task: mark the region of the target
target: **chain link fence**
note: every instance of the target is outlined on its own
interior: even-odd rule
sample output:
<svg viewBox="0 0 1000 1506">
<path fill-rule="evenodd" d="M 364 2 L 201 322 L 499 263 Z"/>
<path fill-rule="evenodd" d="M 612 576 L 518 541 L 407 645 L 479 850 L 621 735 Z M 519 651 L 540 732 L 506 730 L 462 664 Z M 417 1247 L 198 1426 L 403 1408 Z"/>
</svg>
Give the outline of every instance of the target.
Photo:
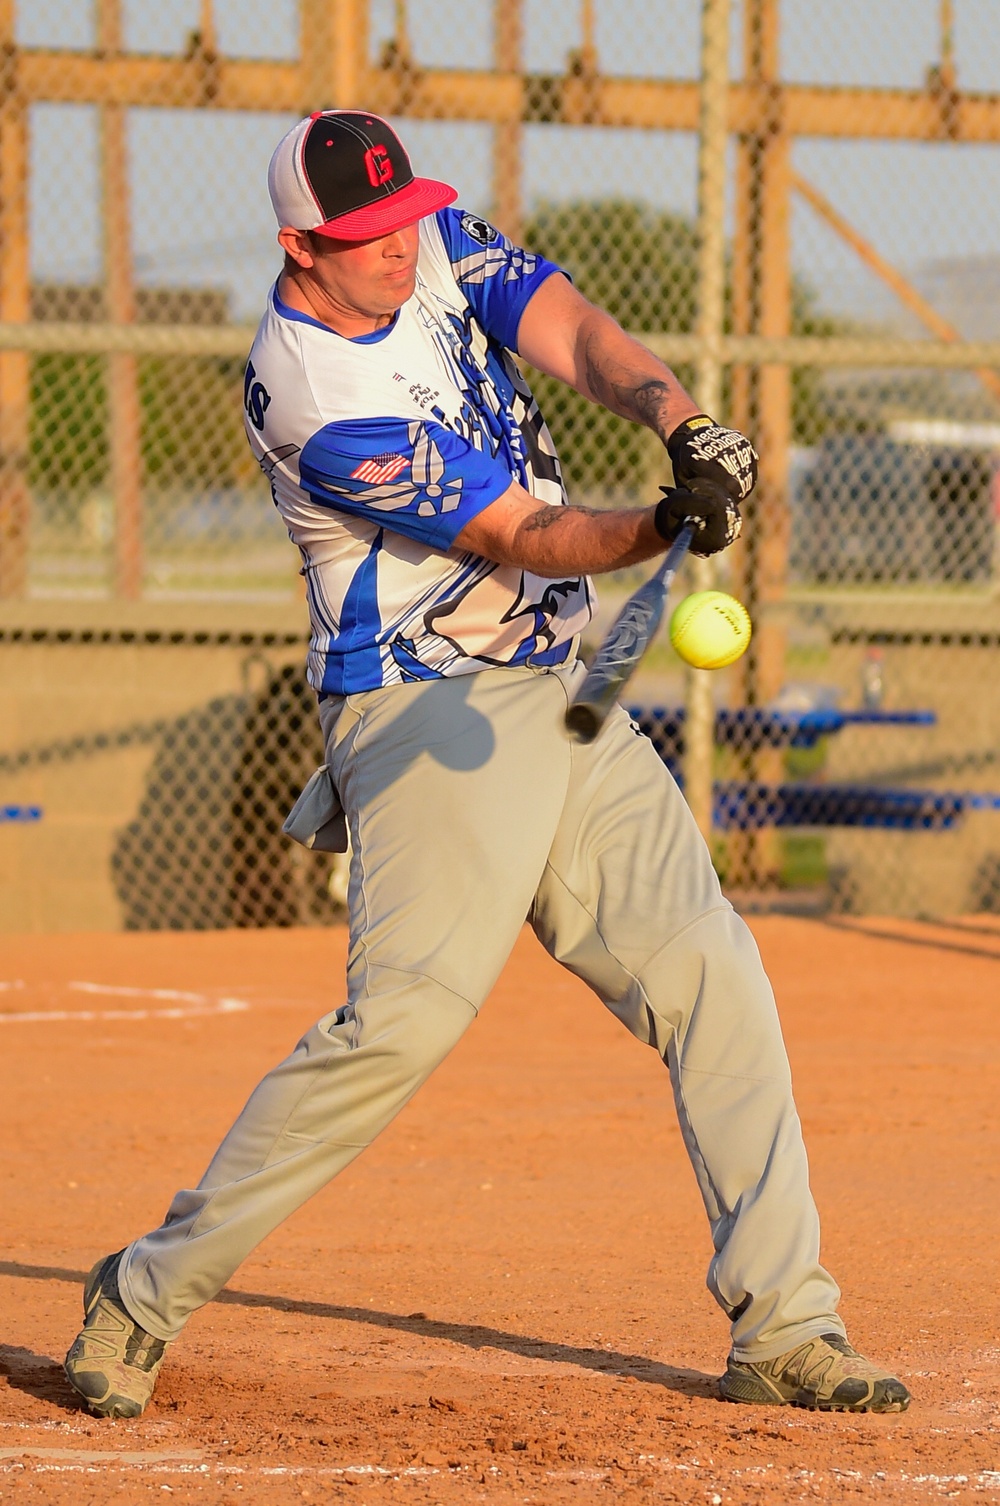
<svg viewBox="0 0 1000 1506">
<path fill-rule="evenodd" d="M 568 269 L 581 289 L 665 356 L 706 405 L 756 438 L 762 469 L 741 542 L 716 566 L 711 580 L 748 603 L 756 632 L 747 658 L 710 678 L 688 676 L 664 640 L 633 687 L 649 731 L 686 784 L 729 890 L 742 906 L 910 914 L 1000 912 L 1000 550 L 1000 209 L 1000 42 L 988 0 L 839 0 L 821 11 L 804 0 L 614 0 L 499 0 L 481 5 L 403 0 L 17 0 L 0 11 L 0 622 L 0 797 L 9 809 L 40 808 L 39 823 L 0 823 L 0 892 L 11 896 L 13 923 L 41 927 L 75 922 L 14 897 L 44 887 L 74 809 L 57 758 L 24 762 L 25 750 L 63 745 L 49 703 L 58 695 L 82 740 L 161 721 L 121 783 L 120 753 L 87 743 L 94 819 L 69 845 L 82 888 L 104 885 L 87 922 L 147 927 L 314 922 L 336 914 L 337 872 L 278 836 L 281 815 L 318 753 L 308 692 L 290 647 L 248 691 L 227 634 L 264 653 L 269 631 L 306 640 L 297 563 L 242 435 L 243 358 L 278 261 L 264 179 L 273 143 L 302 112 L 328 103 L 368 105 L 397 123 L 419 170 L 456 184 L 461 202 Z M 530 375 L 561 452 L 574 501 L 602 507 L 650 502 L 670 471 L 656 440 L 536 373 Z M 638 575 L 606 579 L 591 647 Z M 124 697 L 116 651 L 134 667 Z"/>
</svg>

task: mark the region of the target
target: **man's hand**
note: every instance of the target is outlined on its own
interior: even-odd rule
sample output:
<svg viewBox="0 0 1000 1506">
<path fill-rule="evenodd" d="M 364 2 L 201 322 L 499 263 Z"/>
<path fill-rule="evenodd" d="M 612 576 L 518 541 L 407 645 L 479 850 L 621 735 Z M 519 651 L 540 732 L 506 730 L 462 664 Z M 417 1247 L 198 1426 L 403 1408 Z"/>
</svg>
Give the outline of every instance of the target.
<svg viewBox="0 0 1000 1506">
<path fill-rule="evenodd" d="M 676 486 L 695 492 L 705 489 L 721 490 L 736 504 L 745 499 L 756 485 L 758 457 L 750 441 L 738 431 L 721 426 L 705 414 L 699 414 L 682 421 L 669 436 L 666 447 L 672 463 Z"/>
<path fill-rule="evenodd" d="M 665 541 L 672 542 L 688 519 L 695 519 L 696 531 L 690 547 L 692 554 L 702 557 L 710 556 L 726 548 L 739 536 L 742 524 L 738 505 L 726 492 L 712 484 L 701 481 L 696 492 L 662 486 L 663 499 L 656 506 L 654 517 L 655 529 Z"/>
</svg>

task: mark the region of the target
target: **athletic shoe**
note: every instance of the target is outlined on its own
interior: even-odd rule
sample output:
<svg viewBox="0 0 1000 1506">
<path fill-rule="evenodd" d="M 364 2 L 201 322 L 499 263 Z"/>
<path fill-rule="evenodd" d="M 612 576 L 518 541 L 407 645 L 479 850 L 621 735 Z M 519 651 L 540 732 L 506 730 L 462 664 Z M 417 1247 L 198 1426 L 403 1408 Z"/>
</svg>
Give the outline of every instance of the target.
<svg viewBox="0 0 1000 1506">
<path fill-rule="evenodd" d="M 735 1403 L 788 1404 L 815 1410 L 865 1412 L 902 1412 L 909 1406 L 910 1393 L 900 1380 L 865 1359 L 839 1333 L 829 1333 L 811 1339 L 775 1359 L 754 1363 L 730 1359 L 719 1385 L 722 1398 Z"/>
<path fill-rule="evenodd" d="M 136 1324 L 121 1302 L 118 1281 L 118 1267 L 123 1250 L 99 1260 L 89 1273 L 84 1286 L 84 1326 L 65 1358 L 64 1369 L 70 1383 L 92 1412 L 105 1417 L 135 1418 L 142 1414 L 151 1396 L 166 1347 L 164 1341 L 153 1337 Z"/>
</svg>

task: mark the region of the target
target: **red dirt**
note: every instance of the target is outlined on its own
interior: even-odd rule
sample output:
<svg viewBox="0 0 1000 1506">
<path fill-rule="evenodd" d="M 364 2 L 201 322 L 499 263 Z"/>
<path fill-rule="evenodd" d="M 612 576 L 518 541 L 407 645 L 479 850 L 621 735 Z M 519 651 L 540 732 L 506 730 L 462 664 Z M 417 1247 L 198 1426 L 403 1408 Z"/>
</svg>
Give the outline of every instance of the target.
<svg viewBox="0 0 1000 1506">
<path fill-rule="evenodd" d="M 857 1346 L 897 1367 L 916 1397 L 906 1416 L 846 1417 L 721 1405 L 713 1390 L 726 1353 L 727 1327 L 702 1285 L 710 1240 L 680 1140 L 663 1069 L 525 934 L 481 1018 L 445 1065 L 371 1151 L 265 1243 L 170 1352 L 153 1405 L 137 1423 L 104 1423 L 77 1410 L 58 1363 L 78 1325 L 80 1276 L 95 1258 L 158 1221 L 175 1186 L 192 1184 L 256 1079 L 341 992 L 344 933 L 319 931 L 3 938 L 0 958 L 0 1013 L 83 1011 L 92 1018 L 2 1022 L 3 1245 L 0 1368 L 0 1497 L 62 1503 L 176 1499 L 226 1503 L 329 1501 L 369 1489 L 385 1502 L 746 1502 L 1000 1498 L 998 1053 L 1000 1046 L 1000 931 L 872 923 L 882 934 L 772 917 L 754 923 L 781 1005 L 825 1231 L 825 1258 L 844 1288 L 843 1312 Z M 107 1012 L 211 1008 L 233 995 L 251 1008 L 229 1013 L 114 1019 Z M 72 982 L 197 993 L 201 1001 L 68 988 Z"/>
</svg>

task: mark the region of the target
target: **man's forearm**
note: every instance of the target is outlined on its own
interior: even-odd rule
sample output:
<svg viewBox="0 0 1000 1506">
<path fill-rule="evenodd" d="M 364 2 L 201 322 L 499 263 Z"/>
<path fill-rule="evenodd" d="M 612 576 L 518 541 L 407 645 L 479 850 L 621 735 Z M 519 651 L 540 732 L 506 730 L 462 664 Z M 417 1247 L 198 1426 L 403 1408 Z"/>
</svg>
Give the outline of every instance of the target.
<svg viewBox="0 0 1000 1506">
<path fill-rule="evenodd" d="M 655 508 L 599 511 L 579 507 L 541 505 L 515 484 L 512 490 L 469 523 L 456 540 L 456 546 L 506 565 L 514 565 L 543 577 L 603 573 L 648 559 L 663 551 L 667 545 L 654 526 Z"/>
<path fill-rule="evenodd" d="M 656 530 L 653 520 L 654 509 L 632 509 L 622 512 L 598 511 L 577 507 L 545 506 L 525 519 L 514 532 L 512 552 L 534 573 L 548 578 L 568 574 L 598 574 L 643 561 L 663 551 L 665 543 Z"/>
</svg>

